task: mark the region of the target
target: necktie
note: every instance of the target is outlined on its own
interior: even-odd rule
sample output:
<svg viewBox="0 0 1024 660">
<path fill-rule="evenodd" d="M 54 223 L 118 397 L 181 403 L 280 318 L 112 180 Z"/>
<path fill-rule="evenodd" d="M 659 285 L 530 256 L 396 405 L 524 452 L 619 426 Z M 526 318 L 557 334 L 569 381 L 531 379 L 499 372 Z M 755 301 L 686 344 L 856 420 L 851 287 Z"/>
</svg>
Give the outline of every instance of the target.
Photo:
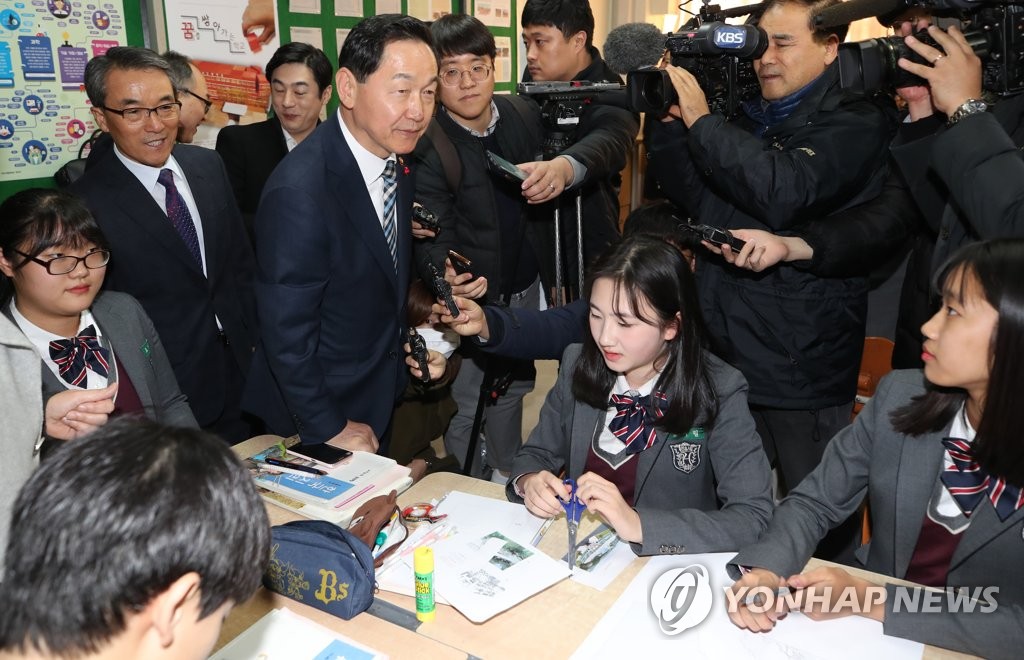
<svg viewBox="0 0 1024 660">
<path fill-rule="evenodd" d="M 382 176 L 383 182 L 383 197 L 384 201 L 383 212 L 383 231 L 397 272 L 397 221 L 396 214 L 397 192 L 397 178 L 395 161 L 387 160 Z"/>
<path fill-rule="evenodd" d="M 942 472 L 940 478 L 965 515 L 969 517 L 982 501 L 983 497 L 988 497 L 1001 521 L 1005 520 L 1024 504 L 1024 493 L 1021 488 L 1008 484 L 1000 477 L 994 477 L 986 472 L 972 457 L 970 443 L 963 439 L 945 437 L 942 441 L 954 464 Z"/>
<path fill-rule="evenodd" d="M 49 343 L 49 353 L 51 358 L 57 366 L 60 377 L 70 385 L 87 387 L 87 367 L 100 376 L 107 377 L 109 368 L 109 356 L 107 350 L 100 346 L 94 326 L 89 325 L 75 337 L 64 339 L 54 340 Z"/>
<path fill-rule="evenodd" d="M 657 438 L 653 422 L 664 415 L 664 410 L 667 406 L 667 399 L 663 393 L 659 392 L 640 397 L 638 393 L 631 390 L 621 395 L 611 394 L 608 407 L 614 406 L 617 411 L 608 426 L 611 431 L 626 447 L 627 455 L 636 454 L 652 446 Z M 653 420 L 650 412 L 652 400 L 654 404 L 654 415 Z"/>
<path fill-rule="evenodd" d="M 166 194 L 165 202 L 168 217 L 175 229 L 198 264 L 202 267 L 202 260 L 196 228 L 193 219 L 183 198 L 176 188 L 172 170 L 164 168 L 159 174 L 158 181 L 165 188 Z"/>
</svg>

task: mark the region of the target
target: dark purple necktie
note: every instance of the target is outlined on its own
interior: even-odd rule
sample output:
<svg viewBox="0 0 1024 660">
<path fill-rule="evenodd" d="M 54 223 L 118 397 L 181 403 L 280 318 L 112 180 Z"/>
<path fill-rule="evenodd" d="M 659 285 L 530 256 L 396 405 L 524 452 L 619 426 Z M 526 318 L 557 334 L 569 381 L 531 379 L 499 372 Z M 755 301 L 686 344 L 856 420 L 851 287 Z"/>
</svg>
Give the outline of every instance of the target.
<svg viewBox="0 0 1024 660">
<path fill-rule="evenodd" d="M 107 377 L 109 369 L 109 356 L 106 350 L 100 346 L 94 326 L 90 324 L 75 337 L 64 339 L 54 340 L 49 343 L 49 353 L 52 360 L 58 367 L 58 372 L 61 378 L 69 384 L 78 387 L 87 387 L 87 367 L 100 376 Z"/>
<path fill-rule="evenodd" d="M 176 188 L 172 170 L 164 168 L 159 174 L 158 181 L 165 188 L 166 194 L 165 202 L 168 217 L 175 229 L 198 264 L 202 269 L 202 258 L 199 246 L 198 237 L 195 225 L 184 199 Z"/>
<path fill-rule="evenodd" d="M 652 446 L 656 440 L 656 430 L 652 423 L 663 415 L 668 403 L 664 393 L 658 392 L 640 397 L 636 393 L 629 392 L 620 395 L 611 394 L 608 406 L 613 406 L 618 410 L 609 423 L 609 429 L 625 446 L 627 455 L 636 454 Z M 651 416 L 652 400 L 654 413 L 653 419 Z"/>
<path fill-rule="evenodd" d="M 939 477 L 965 515 L 969 517 L 981 503 L 984 497 L 988 497 L 1001 521 L 1005 520 L 1024 504 L 1024 493 L 1021 488 L 1006 483 L 1005 479 L 988 474 L 972 457 L 970 443 L 961 438 L 944 438 L 942 442 L 953 462 L 952 466 L 944 470 Z"/>
</svg>

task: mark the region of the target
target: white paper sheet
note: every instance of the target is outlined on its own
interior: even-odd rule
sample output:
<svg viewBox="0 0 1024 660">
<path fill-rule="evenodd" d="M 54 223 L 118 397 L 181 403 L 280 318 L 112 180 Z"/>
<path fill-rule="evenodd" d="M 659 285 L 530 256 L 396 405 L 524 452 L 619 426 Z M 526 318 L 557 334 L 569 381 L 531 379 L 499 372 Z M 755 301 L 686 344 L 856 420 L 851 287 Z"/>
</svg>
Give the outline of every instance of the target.
<svg viewBox="0 0 1024 660">
<path fill-rule="evenodd" d="M 636 557 L 628 543 L 621 541 L 607 525 L 601 525 L 591 534 L 577 544 L 574 570 L 572 576 L 573 581 L 586 585 L 598 590 L 604 590 Z"/>
<path fill-rule="evenodd" d="M 532 596 L 570 575 L 567 563 L 550 558 L 527 541 L 520 542 L 498 531 L 504 526 L 499 524 L 483 536 L 461 529 L 457 534 L 434 545 L 435 567 L 434 583 L 436 591 L 471 621 L 480 623 Z"/>
<path fill-rule="evenodd" d="M 345 637 L 285 608 L 281 608 L 270 612 L 255 623 L 210 658 L 210 660 L 250 660 L 258 658 L 262 660 L 386 660 L 387 656 Z"/>
<path fill-rule="evenodd" d="M 725 564 L 735 553 L 652 557 L 574 654 L 572 658 L 636 657 L 640 655 L 660 657 L 725 658 L 732 660 L 830 660 L 875 658 L 889 660 L 922 657 L 923 644 L 883 635 L 882 624 L 862 617 L 854 616 L 828 621 L 815 622 L 799 613 L 791 613 L 768 634 L 757 634 L 737 628 L 727 617 L 724 588 L 734 582 L 725 572 Z M 667 635 L 661 631 L 650 604 L 649 595 L 654 581 L 669 569 L 686 567 L 694 564 L 706 566 L 712 587 L 713 601 L 710 613 L 703 622 L 674 636 Z M 629 630 L 630 634 L 622 635 L 622 630 Z"/>
</svg>

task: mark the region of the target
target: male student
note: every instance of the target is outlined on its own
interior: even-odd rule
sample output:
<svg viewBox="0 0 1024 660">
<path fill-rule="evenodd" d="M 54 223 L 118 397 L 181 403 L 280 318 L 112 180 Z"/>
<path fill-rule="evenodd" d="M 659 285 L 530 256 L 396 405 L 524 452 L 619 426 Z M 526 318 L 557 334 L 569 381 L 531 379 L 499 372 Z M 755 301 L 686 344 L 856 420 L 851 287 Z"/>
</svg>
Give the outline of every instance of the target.
<svg viewBox="0 0 1024 660">
<path fill-rule="evenodd" d="M 117 420 L 88 436 L 57 450 L 28 480 L 16 501 L 0 594 L 0 658 L 128 658 L 196 660 L 207 657 L 231 608 L 254 594 L 269 555 L 270 533 L 265 509 L 246 470 L 223 442 L 199 430 L 167 427 L 144 420 Z"/>
</svg>

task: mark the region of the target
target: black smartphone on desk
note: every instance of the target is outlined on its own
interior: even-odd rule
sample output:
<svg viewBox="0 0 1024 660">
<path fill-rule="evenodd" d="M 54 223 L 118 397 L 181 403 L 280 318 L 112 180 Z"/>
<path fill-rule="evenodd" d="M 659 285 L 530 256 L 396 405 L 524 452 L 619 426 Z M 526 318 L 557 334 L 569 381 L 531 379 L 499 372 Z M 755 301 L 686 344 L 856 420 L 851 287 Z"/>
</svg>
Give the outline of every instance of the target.
<svg viewBox="0 0 1024 660">
<path fill-rule="evenodd" d="M 352 452 L 348 450 L 325 444 L 315 444 L 307 445 L 299 444 L 288 448 L 288 452 L 297 456 L 311 460 L 329 467 L 333 467 L 348 458 L 352 456 Z"/>
</svg>

